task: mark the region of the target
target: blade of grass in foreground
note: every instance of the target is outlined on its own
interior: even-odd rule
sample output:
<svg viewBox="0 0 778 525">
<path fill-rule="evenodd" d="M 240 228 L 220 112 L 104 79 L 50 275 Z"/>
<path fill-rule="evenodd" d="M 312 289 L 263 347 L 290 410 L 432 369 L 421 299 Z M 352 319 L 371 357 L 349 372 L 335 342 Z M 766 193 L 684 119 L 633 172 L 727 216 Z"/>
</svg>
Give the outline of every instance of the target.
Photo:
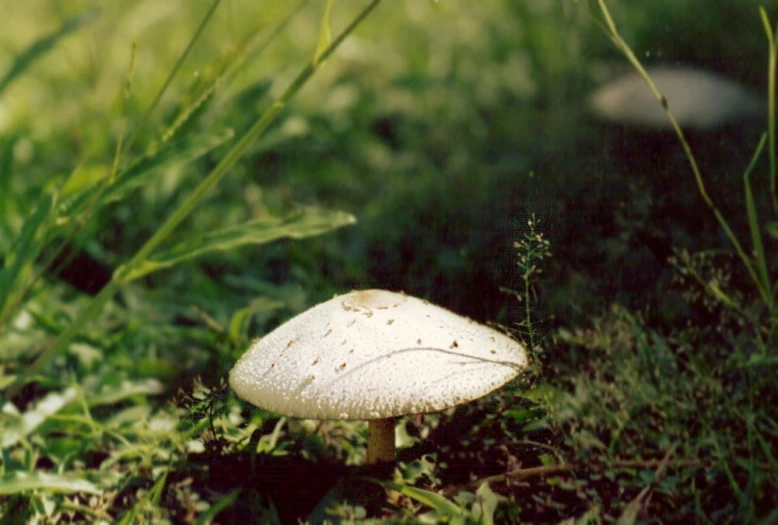
<svg viewBox="0 0 778 525">
<path fill-rule="evenodd" d="M 407 485 L 403 485 L 374 478 L 362 478 L 368 481 L 384 488 L 398 492 L 434 509 L 442 516 L 452 519 L 466 515 L 466 511 L 440 494 L 411 486 Z"/>
<path fill-rule="evenodd" d="M 763 134 L 749 165 L 746 170 L 743 177 L 746 201 L 747 217 L 752 238 L 754 258 L 758 272 L 760 281 L 758 284 L 770 310 L 774 308 L 774 298 L 772 294 L 768 267 L 757 211 L 756 203 L 751 185 L 750 176 L 764 147 L 767 136 Z"/>
<path fill-rule="evenodd" d="M 778 196 L 776 153 L 776 132 L 775 111 L 776 107 L 775 100 L 776 74 L 776 69 L 778 62 L 778 41 L 776 41 L 776 33 L 778 29 L 774 30 L 770 24 L 769 18 L 764 8 L 760 6 L 760 13 L 764 26 L 769 48 L 768 69 L 768 138 L 769 136 L 768 146 L 770 165 L 769 177 L 770 179 L 770 191 L 772 198 L 774 212 L 778 214 Z"/>
<path fill-rule="evenodd" d="M 265 244 L 285 237 L 296 239 L 319 235 L 336 228 L 355 223 L 356 219 L 352 215 L 338 211 L 308 209 L 296 212 L 286 217 L 265 217 L 237 225 L 205 233 L 183 241 L 172 248 L 142 262 L 130 273 L 124 275 L 125 281 L 133 280 L 151 273 L 212 252 L 230 250 L 246 245 Z M 123 272 L 122 267 L 116 272 Z"/>
<path fill-rule="evenodd" d="M 51 474 L 38 471 L 34 472 L 6 472 L 0 479 L 0 497 L 32 490 L 44 490 L 55 493 L 66 493 L 83 492 L 96 494 L 103 492 L 97 486 L 80 475 L 72 474 Z"/>
<path fill-rule="evenodd" d="M 130 149 L 139 133 L 148 122 L 150 117 L 160 102 L 162 98 L 196 43 L 212 18 L 222 0 L 214 0 L 212 4 L 184 50 L 171 70 L 165 81 L 147 110 L 140 119 L 140 124 L 135 129 L 126 142 L 123 148 L 117 152 L 117 160 L 121 157 L 124 152 Z"/>
<path fill-rule="evenodd" d="M 0 80 L 0 96 L 14 80 L 22 74 L 38 59 L 40 58 L 53 48 L 64 37 L 95 19 L 98 13 L 98 10 L 89 10 L 83 13 L 67 19 L 56 31 L 37 40 L 23 52 L 17 56 L 10 68 Z"/>
<path fill-rule="evenodd" d="M 147 503 L 151 502 L 152 504 L 157 505 L 159 501 L 168 476 L 168 472 L 165 472 L 155 483 L 148 492 L 146 492 L 140 497 L 136 503 L 123 517 L 118 523 L 121 525 L 127 525 L 135 522 L 135 519 L 139 512 L 141 512 Z"/>
<path fill-rule="evenodd" d="M 116 294 L 136 268 L 149 258 L 152 253 L 195 208 L 249 149 L 257 138 L 261 136 L 276 119 L 288 103 L 307 82 L 322 64 L 379 4 L 381 0 L 372 0 L 318 57 L 318 61 L 311 61 L 303 69 L 279 98 L 243 136 L 201 183 L 178 207 L 143 246 L 136 253 L 124 267 L 123 271 L 115 273 L 113 280 L 92 300 L 90 304 L 72 323 L 24 372 L 19 374 L 17 382 L 8 389 L 8 395 L 13 396 L 19 391 L 26 377 L 40 370 L 54 357 L 63 351 L 75 336 L 87 323 L 101 312 L 105 304 Z"/>
<path fill-rule="evenodd" d="M 167 143 L 158 150 L 142 157 L 117 176 L 113 184 L 104 188 L 99 185 L 99 181 L 90 180 L 80 181 L 76 180 L 77 172 L 67 182 L 63 188 L 63 196 L 68 198 L 61 208 L 59 222 L 63 223 L 67 220 L 80 220 L 81 215 L 95 199 L 95 193 L 100 191 L 99 202 L 92 211 L 123 198 L 132 191 L 151 182 L 158 173 L 163 170 L 186 165 L 221 146 L 234 136 L 230 128 L 191 136 L 176 142 Z"/>
<path fill-rule="evenodd" d="M 20 233 L 5 258 L 3 265 L 0 269 L 0 330 L 8 316 L 6 309 L 19 284 L 24 282 L 24 277 L 43 247 L 45 232 L 51 218 L 54 200 L 50 194 L 44 194 L 39 201 L 35 211 L 24 223 Z"/>
<path fill-rule="evenodd" d="M 66 406 L 76 400 L 78 392 L 75 387 L 69 387 L 62 392 L 51 392 L 39 401 L 35 407 L 20 415 L 6 414 L 0 427 L 2 434 L 0 445 L 4 449 L 9 448 L 35 431 L 52 415 L 58 412 Z"/>
</svg>

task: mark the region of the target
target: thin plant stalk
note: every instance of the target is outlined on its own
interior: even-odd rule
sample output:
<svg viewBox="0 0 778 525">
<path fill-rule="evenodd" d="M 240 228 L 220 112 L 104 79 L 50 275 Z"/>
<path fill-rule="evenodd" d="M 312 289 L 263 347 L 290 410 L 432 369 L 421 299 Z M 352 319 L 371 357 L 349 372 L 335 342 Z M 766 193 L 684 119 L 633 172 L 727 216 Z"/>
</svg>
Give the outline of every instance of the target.
<svg viewBox="0 0 778 525">
<path fill-rule="evenodd" d="M 764 147 L 767 136 L 763 134 L 753 156 L 749 165 L 743 175 L 748 223 L 751 234 L 754 253 L 754 257 L 762 287 L 767 291 L 771 300 L 774 298 L 770 292 L 771 287 L 769 274 L 764 246 L 762 239 L 762 234 L 757 214 L 756 203 L 751 185 L 750 176 Z M 768 306 L 771 310 L 774 306 L 772 302 L 768 302 Z"/>
<path fill-rule="evenodd" d="M 285 91 L 222 159 L 219 163 L 197 187 L 174 211 L 128 262 L 115 271 L 110 282 L 94 297 L 88 306 L 35 360 L 17 379 L 15 383 L 9 387 L 8 396 L 16 395 L 23 383 L 23 378 L 38 372 L 57 355 L 61 353 L 86 324 L 100 313 L 105 305 L 129 280 L 127 276 L 152 254 L 155 250 L 197 206 L 203 199 L 250 148 L 257 138 L 261 136 L 276 119 L 288 103 L 305 84 L 321 65 L 379 4 L 382 0 L 372 0 L 338 36 L 302 70 Z"/>
<path fill-rule="evenodd" d="M 776 151 L 775 98 L 776 76 L 776 64 L 778 61 L 778 43 L 775 38 L 778 28 L 775 30 L 771 27 L 769 19 L 764 8 L 760 6 L 760 14 L 764 25 L 769 47 L 768 70 L 768 136 L 769 138 L 768 147 L 770 163 L 770 191 L 772 198 L 774 212 L 778 215 L 778 197 L 776 167 Z"/>
<path fill-rule="evenodd" d="M 133 145 L 136 138 L 141 129 L 146 125 L 151 115 L 156 108 L 165 93 L 193 48 L 195 44 L 212 18 L 222 0 L 214 0 L 211 6 L 203 18 L 200 24 L 190 39 L 186 47 L 177 60 L 173 67 L 170 71 L 165 81 L 148 108 L 140 119 L 140 125 L 136 127 L 126 142 L 126 149 L 128 149 Z M 120 157 L 124 150 L 119 150 Z"/>
</svg>

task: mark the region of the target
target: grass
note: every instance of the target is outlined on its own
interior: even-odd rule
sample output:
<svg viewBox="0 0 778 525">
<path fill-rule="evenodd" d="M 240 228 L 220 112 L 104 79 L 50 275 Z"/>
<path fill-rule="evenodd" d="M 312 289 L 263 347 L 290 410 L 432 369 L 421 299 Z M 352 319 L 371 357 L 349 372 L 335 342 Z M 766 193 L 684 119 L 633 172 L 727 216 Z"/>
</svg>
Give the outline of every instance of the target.
<svg viewBox="0 0 778 525">
<path fill-rule="evenodd" d="M 671 1 L 638 6 L 551 2 L 543 10 L 511 1 L 382 3 L 302 2 L 292 5 L 217 0 L 198 6 L 144 2 L 91 9 L 91 2 L 16 7 L 14 26 L 0 36 L 0 521 L 7 523 L 291 523 L 298 522 L 541 523 L 774 522 L 778 482 L 775 368 L 778 333 L 776 262 L 775 63 L 774 5 L 740 7 L 737 14 L 711 9 L 709 23 L 748 21 L 738 53 L 737 71 L 766 68 L 767 115 L 761 139 L 748 144 L 745 127 L 726 137 L 734 153 L 707 173 L 706 148 L 719 137 L 692 137 L 675 125 L 679 148 L 650 153 L 639 167 L 619 165 L 601 145 L 609 132 L 581 117 L 594 60 L 622 53 L 639 72 L 644 49 L 664 49 L 646 20 L 698 20 Z M 482 401 L 398 423 L 399 461 L 394 471 L 364 469 L 365 424 L 287 419 L 241 403 L 224 383 L 229 369 L 252 339 L 331 294 L 369 286 L 405 290 L 484 321 L 497 321 L 531 348 L 534 363 L 526 375 Z M 715 35 L 696 39 L 701 50 L 718 49 Z M 725 178 L 725 167 L 744 174 Z"/>
</svg>

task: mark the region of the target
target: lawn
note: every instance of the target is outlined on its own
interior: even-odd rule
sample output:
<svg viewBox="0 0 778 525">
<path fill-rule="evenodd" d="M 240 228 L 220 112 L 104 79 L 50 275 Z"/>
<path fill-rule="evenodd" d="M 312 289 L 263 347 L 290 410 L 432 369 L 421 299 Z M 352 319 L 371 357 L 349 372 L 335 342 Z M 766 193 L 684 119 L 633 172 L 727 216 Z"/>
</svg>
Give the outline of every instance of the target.
<svg viewBox="0 0 778 525">
<path fill-rule="evenodd" d="M 270 1 L 228 0 L 119 2 L 30 0 L 3 7 L 0 58 L 0 523 L 102 523 L 775 523 L 778 505 L 778 205 L 775 115 L 778 1 L 727 0 L 722 2 L 518 0 Z M 410 414 L 395 421 L 397 461 L 366 465 L 367 425 L 364 421 L 300 419 L 265 410 L 238 398 L 228 383 L 229 372 L 251 344 L 294 316 L 341 293 L 371 288 L 405 292 L 490 326 L 521 343 L 530 359 L 516 378 L 483 398 L 428 414 Z M 656 67 L 692 68 L 729 79 L 752 96 L 756 110 L 707 127 L 689 125 L 672 95 L 660 127 L 607 121 L 594 115 L 589 94 L 616 77 L 634 73 L 648 86 Z M 662 90 L 648 96 L 661 112 Z"/>
</svg>

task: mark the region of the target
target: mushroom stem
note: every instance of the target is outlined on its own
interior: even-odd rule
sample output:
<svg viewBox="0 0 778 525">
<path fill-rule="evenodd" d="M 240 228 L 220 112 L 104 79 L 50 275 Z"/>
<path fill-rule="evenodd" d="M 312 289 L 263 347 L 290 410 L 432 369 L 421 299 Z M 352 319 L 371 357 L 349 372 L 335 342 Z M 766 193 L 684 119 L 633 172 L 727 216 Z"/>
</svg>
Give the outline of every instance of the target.
<svg viewBox="0 0 778 525">
<path fill-rule="evenodd" d="M 367 464 L 375 464 L 381 462 L 393 462 L 395 459 L 395 422 L 394 418 L 387 418 L 383 419 L 369 420 L 368 435 Z"/>
</svg>

